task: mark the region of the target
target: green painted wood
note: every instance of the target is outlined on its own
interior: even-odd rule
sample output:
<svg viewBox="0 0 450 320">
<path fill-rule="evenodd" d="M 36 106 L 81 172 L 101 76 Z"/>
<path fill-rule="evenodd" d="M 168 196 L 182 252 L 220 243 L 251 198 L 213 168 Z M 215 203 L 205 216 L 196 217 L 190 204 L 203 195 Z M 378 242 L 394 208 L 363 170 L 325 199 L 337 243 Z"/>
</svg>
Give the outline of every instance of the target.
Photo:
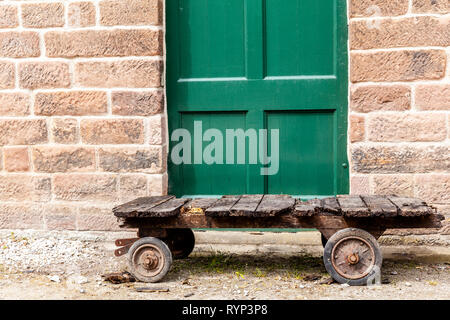
<svg viewBox="0 0 450 320">
<path fill-rule="evenodd" d="M 172 0 L 166 2 L 167 84 L 167 96 L 169 120 L 169 133 L 178 128 L 187 128 L 193 136 L 194 121 L 202 121 L 204 131 L 208 128 L 216 128 L 223 133 L 228 129 L 280 129 L 280 171 L 276 176 L 260 176 L 261 164 L 220 164 L 208 165 L 204 164 L 176 165 L 168 160 L 170 193 L 180 196 L 185 195 L 253 194 L 280 193 L 296 195 L 331 195 L 348 193 L 348 164 L 346 156 L 347 130 L 347 33 L 346 0 Z M 176 143 L 170 143 L 170 150 Z"/>
</svg>

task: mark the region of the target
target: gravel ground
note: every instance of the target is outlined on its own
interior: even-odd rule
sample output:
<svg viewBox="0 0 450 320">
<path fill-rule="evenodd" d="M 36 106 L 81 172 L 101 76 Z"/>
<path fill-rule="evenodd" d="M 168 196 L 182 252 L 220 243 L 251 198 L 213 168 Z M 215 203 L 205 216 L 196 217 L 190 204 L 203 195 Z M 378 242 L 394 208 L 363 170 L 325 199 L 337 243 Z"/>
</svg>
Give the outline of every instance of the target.
<svg viewBox="0 0 450 320">
<path fill-rule="evenodd" d="M 382 286 L 362 287 L 351 287 L 329 282 L 329 278 L 323 265 L 321 257 L 316 254 L 303 253 L 299 254 L 261 253 L 253 251 L 242 254 L 196 251 L 187 260 L 176 260 L 164 282 L 157 284 L 132 283 L 114 284 L 103 281 L 101 275 L 110 272 L 118 272 L 126 269 L 125 257 L 115 258 L 112 253 L 113 247 L 110 242 L 101 241 L 95 237 L 80 239 L 56 234 L 40 238 L 26 232 L 18 232 L 0 236 L 0 299 L 434 299 L 450 299 L 450 263 L 423 263 L 387 260 L 383 263 Z M 151 287 L 155 292 L 137 292 L 138 288 Z"/>
</svg>

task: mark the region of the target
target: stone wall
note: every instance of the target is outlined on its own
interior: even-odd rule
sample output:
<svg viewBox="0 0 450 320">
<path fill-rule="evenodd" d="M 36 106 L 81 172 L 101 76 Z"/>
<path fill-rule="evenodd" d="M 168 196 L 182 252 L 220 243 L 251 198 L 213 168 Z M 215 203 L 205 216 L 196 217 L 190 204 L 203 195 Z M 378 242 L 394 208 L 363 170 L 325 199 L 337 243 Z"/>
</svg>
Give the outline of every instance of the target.
<svg viewBox="0 0 450 320">
<path fill-rule="evenodd" d="M 92 229 L 108 230 L 118 228 L 110 212 L 112 205 L 140 196 L 166 193 L 167 183 L 165 141 L 164 91 L 162 87 L 163 63 L 163 3 L 159 0 L 104 0 L 81 1 L 0 1 L 0 228 L 69 229 L 87 230 Z"/>
<path fill-rule="evenodd" d="M 112 206 L 139 196 L 167 193 L 167 143 L 163 80 L 163 0 L 91 0 L 87 1 L 39 0 L 0 0 L 0 228 L 103 230 L 117 229 L 117 224 L 110 212 Z M 450 212 L 450 32 L 450 6 L 448 0 L 349 0 L 350 91 L 349 98 L 349 157 L 351 169 L 351 193 L 395 194 L 420 197 L 439 207 L 443 213 Z"/>
<path fill-rule="evenodd" d="M 351 193 L 394 194 L 420 197 L 435 205 L 444 213 L 450 214 L 450 23 L 450 1 L 444 0 L 349 0 L 350 93 L 349 116 L 349 158 L 351 166 Z"/>
</svg>

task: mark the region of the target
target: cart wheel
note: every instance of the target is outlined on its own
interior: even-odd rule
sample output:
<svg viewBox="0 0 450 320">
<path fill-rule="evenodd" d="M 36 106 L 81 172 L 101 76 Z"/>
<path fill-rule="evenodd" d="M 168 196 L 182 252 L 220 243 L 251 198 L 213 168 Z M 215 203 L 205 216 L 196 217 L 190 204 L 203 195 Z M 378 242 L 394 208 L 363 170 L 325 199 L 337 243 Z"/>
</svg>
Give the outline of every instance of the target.
<svg viewBox="0 0 450 320">
<path fill-rule="evenodd" d="M 133 244 L 129 250 L 128 257 L 128 264 L 130 273 L 138 280 L 144 282 L 149 282 L 151 283 L 160 281 L 168 272 L 172 263 L 172 255 L 169 249 L 165 243 L 157 238 L 150 237 L 146 237 L 140 239 L 133 243 Z"/>
<path fill-rule="evenodd" d="M 186 228 L 181 229 L 167 229 L 168 235 L 164 240 L 168 246 L 171 252 L 174 259 L 184 259 L 188 257 L 193 250 L 195 245 L 195 237 L 192 229 Z"/>
<path fill-rule="evenodd" d="M 361 285 L 365 285 L 380 271 L 382 263 L 382 256 L 380 248 L 375 238 L 369 233 L 363 230 L 354 228 L 348 228 L 336 232 L 326 243 L 323 257 L 325 266 L 329 274 L 338 282 L 342 284 L 346 283 L 353 286 Z"/>
<path fill-rule="evenodd" d="M 321 232 L 321 242 L 324 249 L 328 240 Z"/>
</svg>

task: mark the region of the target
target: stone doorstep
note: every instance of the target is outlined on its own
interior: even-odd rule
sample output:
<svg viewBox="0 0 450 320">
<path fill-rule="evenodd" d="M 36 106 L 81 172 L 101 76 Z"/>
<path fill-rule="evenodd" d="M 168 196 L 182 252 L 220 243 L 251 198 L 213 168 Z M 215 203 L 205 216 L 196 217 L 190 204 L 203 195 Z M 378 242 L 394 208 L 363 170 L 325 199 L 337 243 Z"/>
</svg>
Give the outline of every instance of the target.
<svg viewBox="0 0 450 320">
<path fill-rule="evenodd" d="M 294 254 L 298 253 L 321 256 L 323 251 L 320 238 L 320 233 L 316 231 L 309 231 L 294 233 L 283 232 L 281 233 L 232 231 L 228 232 L 218 231 L 195 231 L 196 241 L 195 251 L 200 254 L 218 252 L 240 254 Z M 382 236 L 379 240 L 382 247 L 384 259 L 395 260 L 410 260 L 435 263 L 442 262 L 450 262 L 450 235 L 432 234 L 434 235 L 416 235 L 400 236 L 392 235 Z M 88 231 L 51 231 L 29 230 L 0 230 L 0 239 L 10 236 L 12 231 L 17 237 L 40 238 L 55 238 L 71 240 L 77 240 L 100 243 L 109 252 L 115 250 L 114 240 L 122 238 L 132 238 L 136 236 L 135 232 L 126 231 L 114 232 Z"/>
</svg>

